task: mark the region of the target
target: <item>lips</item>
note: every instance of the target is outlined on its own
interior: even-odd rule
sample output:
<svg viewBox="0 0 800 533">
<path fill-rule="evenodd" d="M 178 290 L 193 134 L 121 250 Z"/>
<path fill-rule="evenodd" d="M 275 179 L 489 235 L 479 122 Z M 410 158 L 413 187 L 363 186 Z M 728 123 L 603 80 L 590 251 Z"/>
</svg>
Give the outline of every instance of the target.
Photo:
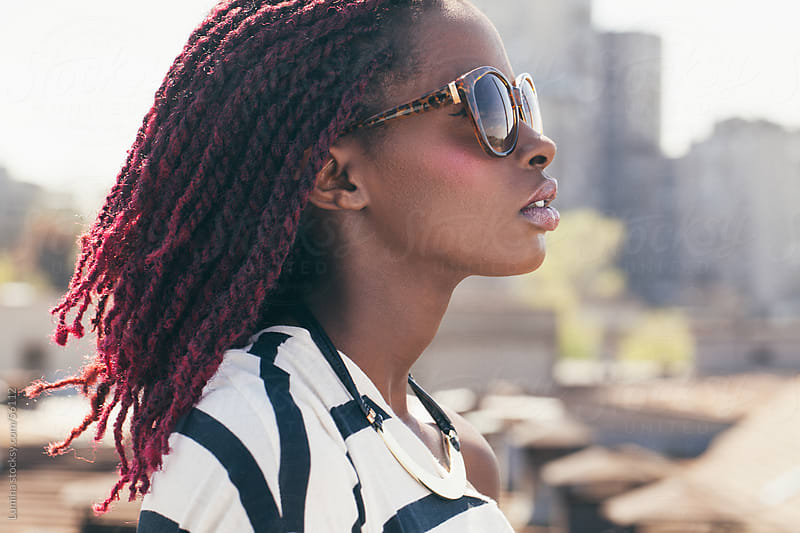
<svg viewBox="0 0 800 533">
<path fill-rule="evenodd" d="M 548 231 L 552 231 L 556 229 L 560 220 L 560 214 L 554 207 L 550 207 L 550 203 L 557 197 L 557 183 L 551 179 L 546 179 L 545 183 L 529 198 L 525 205 L 520 210 L 521 214 L 533 224 L 541 229 Z M 543 202 L 543 206 L 535 206 L 535 202 Z"/>
<path fill-rule="evenodd" d="M 538 207 L 530 206 L 521 210 L 521 214 L 529 221 L 540 229 L 548 231 L 552 231 L 556 229 L 560 220 L 560 214 L 554 207 Z"/>
</svg>

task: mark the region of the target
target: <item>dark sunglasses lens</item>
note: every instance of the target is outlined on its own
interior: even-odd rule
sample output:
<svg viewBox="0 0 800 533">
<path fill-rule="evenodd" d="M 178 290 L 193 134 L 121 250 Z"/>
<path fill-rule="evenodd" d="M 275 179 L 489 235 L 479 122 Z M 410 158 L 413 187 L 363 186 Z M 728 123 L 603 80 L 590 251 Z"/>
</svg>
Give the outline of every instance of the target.
<svg viewBox="0 0 800 533">
<path fill-rule="evenodd" d="M 480 78 L 475 84 L 474 89 L 478 118 L 488 141 L 494 150 L 501 152 L 507 152 L 514 143 L 514 111 L 508 90 L 504 82 L 496 75 L 489 73 Z"/>
<path fill-rule="evenodd" d="M 522 81 L 521 89 L 523 101 L 525 120 L 534 130 L 541 134 L 543 133 L 541 116 L 539 102 L 534 87 L 527 78 Z"/>
</svg>

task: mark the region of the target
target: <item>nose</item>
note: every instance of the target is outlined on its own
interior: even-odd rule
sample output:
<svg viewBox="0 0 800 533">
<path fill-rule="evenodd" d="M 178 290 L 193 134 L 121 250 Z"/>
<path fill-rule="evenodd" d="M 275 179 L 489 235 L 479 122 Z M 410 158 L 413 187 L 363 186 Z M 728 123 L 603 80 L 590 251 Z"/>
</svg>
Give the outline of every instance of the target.
<svg viewBox="0 0 800 533">
<path fill-rule="evenodd" d="M 557 148 L 555 142 L 547 136 L 540 134 L 525 123 L 522 123 L 520 128 L 518 142 L 514 154 L 520 165 L 526 168 L 533 166 L 542 170 L 548 166 L 553 160 L 556 154 Z"/>
</svg>

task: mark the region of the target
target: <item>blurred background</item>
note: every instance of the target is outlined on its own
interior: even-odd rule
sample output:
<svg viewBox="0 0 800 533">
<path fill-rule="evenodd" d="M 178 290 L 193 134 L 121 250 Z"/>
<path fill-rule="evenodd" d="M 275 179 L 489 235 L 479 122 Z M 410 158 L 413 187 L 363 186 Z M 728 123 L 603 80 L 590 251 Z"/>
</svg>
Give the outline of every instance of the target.
<svg viewBox="0 0 800 533">
<path fill-rule="evenodd" d="M 561 224 L 548 238 L 547 259 L 535 273 L 509 278 L 469 278 L 459 286 L 437 336 L 411 371 L 427 390 L 471 420 L 489 440 L 500 460 L 503 493 L 499 503 L 519 532 L 800 532 L 800 185 L 800 43 L 796 31 L 800 5 L 785 0 L 644 2 L 633 0 L 472 0 L 498 26 L 516 73 L 529 70 L 537 84 L 546 134 L 557 142 L 559 153 L 546 172 L 558 180 Z M 120 502 L 102 519 L 91 515 L 89 504 L 104 499 L 116 479 L 117 456 L 109 437 L 93 446 L 91 427 L 67 455 L 51 458 L 42 453 L 47 442 L 62 441 L 89 411 L 87 400 L 68 389 L 27 401 L 15 392 L 36 378 L 57 379 L 75 374 L 94 347 L 89 337 L 59 347 L 49 340 L 54 321 L 48 311 L 64 292 L 75 261 L 77 235 L 91 223 L 116 176 L 159 84 L 188 36 L 215 2 L 208 0 L 111 4 L 90 0 L 79 5 L 53 2 L 8 3 L 0 22 L 0 264 L 0 392 L 7 414 L 0 430 L 3 458 L 0 491 L 9 519 L 0 522 L 0 532 L 135 531 L 139 502 Z"/>
</svg>

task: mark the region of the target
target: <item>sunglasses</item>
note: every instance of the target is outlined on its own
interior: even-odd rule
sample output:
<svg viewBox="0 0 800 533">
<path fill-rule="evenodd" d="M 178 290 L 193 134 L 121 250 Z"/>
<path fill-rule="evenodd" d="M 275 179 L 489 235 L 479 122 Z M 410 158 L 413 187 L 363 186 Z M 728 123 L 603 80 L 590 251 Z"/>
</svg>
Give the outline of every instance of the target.
<svg viewBox="0 0 800 533">
<path fill-rule="evenodd" d="M 373 127 L 392 119 L 422 113 L 451 103 L 456 104 L 466 102 L 465 111 L 472 121 L 474 132 L 481 146 L 491 156 L 504 157 L 512 153 L 517 144 L 519 133 L 519 117 L 539 134 L 543 134 L 542 122 L 538 98 L 532 77 L 527 73 L 520 74 L 513 84 L 496 67 L 482 66 L 468 72 L 444 86 L 407 103 L 392 108 L 347 127 L 342 134 L 361 128 Z"/>
</svg>

